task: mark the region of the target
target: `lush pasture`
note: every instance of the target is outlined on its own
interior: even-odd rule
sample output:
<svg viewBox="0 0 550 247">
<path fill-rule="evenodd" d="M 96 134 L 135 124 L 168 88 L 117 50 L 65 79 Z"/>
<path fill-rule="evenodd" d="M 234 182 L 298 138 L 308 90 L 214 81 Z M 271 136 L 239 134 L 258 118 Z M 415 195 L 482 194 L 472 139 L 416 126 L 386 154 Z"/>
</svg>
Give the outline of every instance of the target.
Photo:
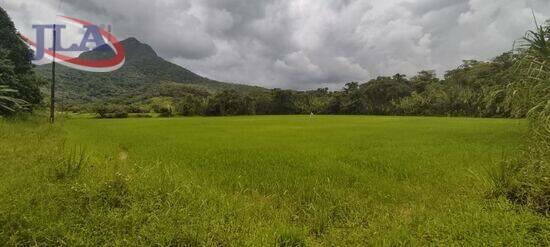
<svg viewBox="0 0 550 247">
<path fill-rule="evenodd" d="M 96 120 L 92 119 L 71 119 L 52 127 L 38 123 L 0 123 L 0 243 L 83 245 L 236 246 L 281 246 L 408 245 L 438 244 L 537 245 L 549 244 L 550 221 L 527 210 L 513 206 L 504 200 L 487 197 L 491 187 L 490 175 L 495 175 L 502 159 L 517 154 L 527 123 L 519 120 L 393 117 L 278 116 L 260 117 Z"/>
</svg>

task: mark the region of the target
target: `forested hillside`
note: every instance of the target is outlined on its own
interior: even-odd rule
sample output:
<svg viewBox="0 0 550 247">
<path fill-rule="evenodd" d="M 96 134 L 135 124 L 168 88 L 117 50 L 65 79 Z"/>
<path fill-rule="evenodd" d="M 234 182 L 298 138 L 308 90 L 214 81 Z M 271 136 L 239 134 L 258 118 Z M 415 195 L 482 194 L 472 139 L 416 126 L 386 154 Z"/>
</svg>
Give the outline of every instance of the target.
<svg viewBox="0 0 550 247">
<path fill-rule="evenodd" d="M 123 67 L 116 71 L 105 73 L 96 73 L 76 70 L 60 65 L 56 67 L 57 82 L 59 94 L 57 98 L 60 110 L 63 106 L 67 110 L 90 110 L 92 105 L 103 104 L 140 107 L 148 105 L 157 97 L 167 96 L 172 97 L 181 97 L 187 95 L 207 95 L 225 90 L 234 89 L 242 92 L 259 91 L 264 90 L 258 87 L 220 82 L 204 78 L 184 68 L 169 62 L 158 56 L 150 46 L 141 42 L 134 38 L 121 41 L 126 53 L 126 61 Z M 105 47 L 99 47 L 92 51 L 81 54 L 79 58 L 88 59 L 96 59 L 100 57 L 111 57 L 114 53 L 106 44 Z M 37 73 L 47 80 L 51 80 L 51 64 L 36 67 Z M 170 95 L 163 95 L 168 91 Z"/>
</svg>

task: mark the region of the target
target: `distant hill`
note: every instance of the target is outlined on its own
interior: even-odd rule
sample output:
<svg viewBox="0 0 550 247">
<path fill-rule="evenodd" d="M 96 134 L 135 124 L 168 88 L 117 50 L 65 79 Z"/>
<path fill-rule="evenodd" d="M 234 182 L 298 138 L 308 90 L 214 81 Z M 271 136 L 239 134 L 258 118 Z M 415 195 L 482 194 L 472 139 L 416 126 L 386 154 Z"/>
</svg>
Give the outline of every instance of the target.
<svg viewBox="0 0 550 247">
<path fill-rule="evenodd" d="M 68 106 L 75 105 L 83 105 L 98 102 L 107 102 L 119 104 L 129 104 L 147 100 L 147 98 L 168 96 L 177 98 L 177 95 L 162 95 L 169 91 L 175 91 L 193 94 L 210 94 L 225 90 L 232 89 L 242 92 L 266 91 L 267 89 L 259 87 L 215 81 L 196 74 L 187 69 L 167 61 L 157 55 L 153 48 L 146 44 L 142 43 L 135 38 L 129 38 L 121 42 L 126 52 L 126 61 L 123 67 L 116 71 L 105 73 L 96 73 L 77 70 L 60 65 L 56 66 L 56 71 L 59 94 Z M 112 56 L 114 54 L 110 47 L 104 46 L 80 55 L 80 58 L 89 59 Z M 35 67 L 36 72 L 47 80 L 51 80 L 51 64 Z M 172 90 L 166 90 L 167 86 Z"/>
</svg>

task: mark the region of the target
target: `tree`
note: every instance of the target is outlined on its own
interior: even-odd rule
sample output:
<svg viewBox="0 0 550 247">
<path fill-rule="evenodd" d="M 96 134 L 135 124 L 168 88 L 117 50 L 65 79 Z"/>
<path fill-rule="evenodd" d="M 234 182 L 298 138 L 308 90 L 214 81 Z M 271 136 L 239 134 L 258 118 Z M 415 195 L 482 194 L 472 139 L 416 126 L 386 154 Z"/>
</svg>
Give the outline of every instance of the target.
<svg viewBox="0 0 550 247">
<path fill-rule="evenodd" d="M 274 114 L 296 114 L 300 112 L 297 106 L 295 100 L 296 100 L 295 93 L 290 90 L 272 89 L 272 108 Z"/>
<path fill-rule="evenodd" d="M 251 114 L 247 111 L 250 109 L 252 102 L 245 101 L 242 95 L 235 90 L 225 90 L 209 100 L 207 108 L 207 114 L 210 115 L 222 116 L 235 115 L 242 115 Z"/>
<path fill-rule="evenodd" d="M 300 94 L 300 98 L 303 98 L 299 101 L 302 102 L 302 106 L 300 106 L 302 112 L 307 114 L 312 113 L 320 114 L 321 113 L 327 113 L 327 109 L 333 96 L 331 92 L 330 93 L 328 88 L 321 88 L 311 91 L 307 91 Z"/>
<path fill-rule="evenodd" d="M 451 104 L 449 96 L 447 94 L 445 86 L 439 83 L 431 83 L 426 86 L 424 91 L 420 93 L 416 92 L 416 91 L 411 94 L 411 96 L 405 97 L 397 101 L 396 104 L 397 111 L 402 114 L 409 115 L 445 115 L 449 114 L 449 108 Z"/>
<path fill-rule="evenodd" d="M 364 97 L 366 108 L 366 113 L 371 114 L 391 114 L 395 112 L 395 102 L 404 97 L 410 96 L 413 91 L 407 79 L 400 75 L 399 76 L 389 77 L 379 77 L 366 83 L 366 84 L 361 85 L 361 90 Z"/>
<path fill-rule="evenodd" d="M 346 114 L 361 114 L 365 112 L 364 110 L 365 108 L 363 102 L 364 98 L 361 91 L 360 92 L 360 87 L 359 83 L 355 82 L 350 82 L 345 85 L 343 97 L 340 99 L 343 99 L 341 106 L 341 111 Z"/>
<path fill-rule="evenodd" d="M 0 7 L 0 45 L 9 52 L 8 55 L 8 59 L 13 62 L 14 66 L 14 72 L 17 74 L 24 74 L 31 73 L 33 67 L 31 63 L 31 60 L 33 56 L 33 52 L 27 46 L 20 38 L 18 34 L 14 24 L 10 18 L 5 10 Z"/>
<path fill-rule="evenodd" d="M 31 109 L 32 105 L 36 105 L 40 103 L 42 99 L 39 86 L 44 82 L 36 76 L 32 70 L 33 66 L 31 62 L 32 56 L 32 52 L 20 38 L 16 30 L 12 21 L 4 10 L 0 7 L 0 85 L 4 88 L 9 88 L 14 91 L 10 93 L 12 98 L 21 100 L 29 103 L 27 109 Z"/>
<path fill-rule="evenodd" d="M 204 103 L 204 99 L 201 97 L 192 95 L 188 95 L 179 100 L 176 104 L 175 109 L 177 113 L 178 114 L 182 116 L 191 116 L 200 115 L 204 113 L 205 108 Z"/>
<path fill-rule="evenodd" d="M 433 84 L 439 82 L 439 80 L 433 70 L 425 70 L 420 72 L 416 75 L 417 76 L 412 77 L 409 82 L 412 88 L 415 92 L 420 93 L 424 92 L 425 90 L 428 85 Z"/>
</svg>

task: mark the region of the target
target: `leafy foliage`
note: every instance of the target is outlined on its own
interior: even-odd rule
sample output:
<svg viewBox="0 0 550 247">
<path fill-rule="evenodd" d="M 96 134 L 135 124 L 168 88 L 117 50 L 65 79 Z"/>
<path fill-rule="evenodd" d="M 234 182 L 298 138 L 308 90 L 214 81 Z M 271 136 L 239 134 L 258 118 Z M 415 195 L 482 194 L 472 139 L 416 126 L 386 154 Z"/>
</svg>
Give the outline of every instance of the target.
<svg viewBox="0 0 550 247">
<path fill-rule="evenodd" d="M 30 110 L 34 106 L 40 103 L 42 99 L 39 87 L 43 82 L 35 76 L 33 71 L 31 62 L 32 52 L 19 37 L 12 21 L 4 10 L 0 7 L 0 84 L 1 94 L 0 105 L 0 115 L 12 114 L 24 110 Z"/>
</svg>

